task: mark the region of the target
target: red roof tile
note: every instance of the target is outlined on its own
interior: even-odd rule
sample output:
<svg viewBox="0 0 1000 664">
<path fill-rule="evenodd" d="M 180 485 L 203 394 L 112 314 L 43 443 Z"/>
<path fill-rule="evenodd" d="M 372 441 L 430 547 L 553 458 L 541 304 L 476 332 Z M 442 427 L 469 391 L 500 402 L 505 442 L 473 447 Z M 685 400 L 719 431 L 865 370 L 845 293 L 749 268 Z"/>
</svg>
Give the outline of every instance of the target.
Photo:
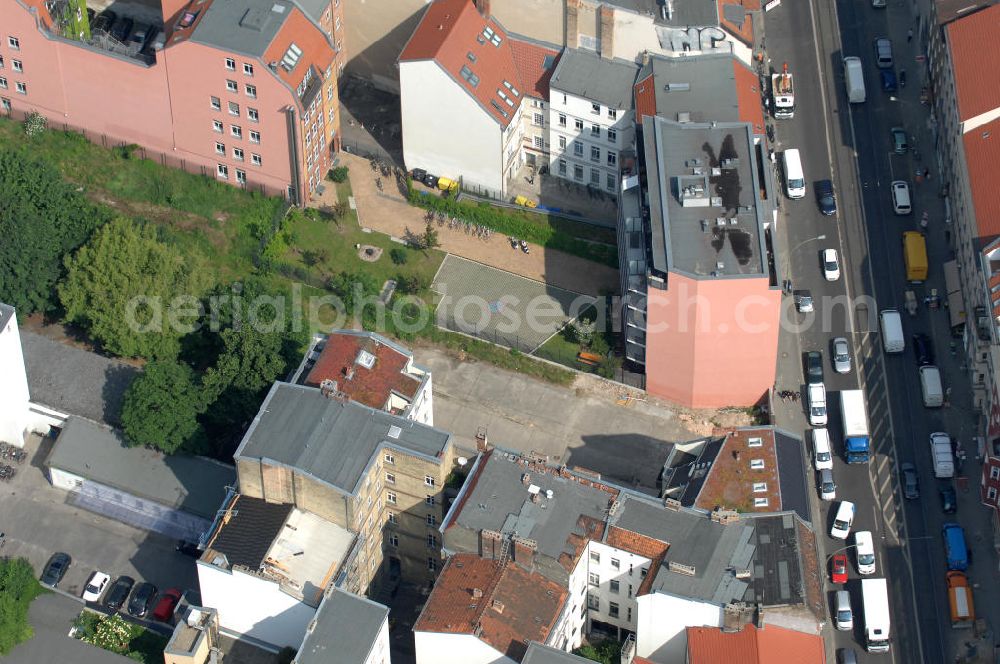
<svg viewBox="0 0 1000 664">
<path fill-rule="evenodd" d="M 353 400 L 376 409 L 384 409 L 391 394 L 395 393 L 410 401 L 414 398 L 421 383 L 420 379 L 405 373 L 410 357 L 368 335 L 345 333 L 333 333 L 328 338 L 324 348 L 305 381 L 306 385 L 319 387 L 324 380 L 336 381 L 338 389 Z M 375 357 L 374 365 L 370 370 L 357 361 L 362 350 Z"/>
<path fill-rule="evenodd" d="M 662 557 L 669 545 L 662 541 L 615 526 L 611 526 L 606 541 L 608 545 L 651 559 Z"/>
<path fill-rule="evenodd" d="M 634 86 L 636 114 L 636 121 L 640 123 L 644 117 L 651 117 L 656 116 L 655 78 L 651 72 L 648 76 L 637 82 Z"/>
<path fill-rule="evenodd" d="M 996 83 L 996 72 L 1000 71 L 1000 41 L 996 38 L 1000 30 L 1000 3 L 967 16 L 948 25 L 946 41 L 950 47 L 954 73 L 958 107 L 959 121 L 963 122 L 1000 106 L 1000 87 Z"/>
<path fill-rule="evenodd" d="M 975 217 L 977 221 L 979 240 L 984 244 L 991 242 L 1000 235 L 1000 188 L 996 185 L 1000 177 L 1000 118 L 986 124 L 964 134 L 963 141 Z"/>
<path fill-rule="evenodd" d="M 558 62 L 559 52 L 556 50 L 515 38 L 510 39 L 515 66 L 519 74 L 522 90 L 536 97 L 548 100 L 550 79 Z M 547 57 L 551 58 L 548 68 L 545 67 Z"/>
<path fill-rule="evenodd" d="M 801 664 L 825 664 L 825 654 L 823 642 L 820 636 L 795 631 L 772 625 L 759 629 L 752 625 L 746 625 L 742 631 L 734 633 L 711 627 L 687 627 L 688 664 L 769 664 L 785 661 Z"/>
<path fill-rule="evenodd" d="M 272 70 L 287 84 L 293 89 L 297 88 L 310 68 L 314 68 L 313 75 L 322 78 L 334 59 L 336 54 L 323 31 L 308 19 L 299 8 L 294 6 L 262 58 L 264 62 L 276 62 L 281 61 L 290 44 L 294 43 L 303 51 L 299 63 L 290 72 L 279 66 Z"/>
<path fill-rule="evenodd" d="M 538 573 L 531 573 L 508 561 L 501 567 L 496 560 L 484 559 L 474 554 L 456 554 L 449 559 L 438 578 L 423 610 L 413 627 L 413 631 L 461 634 L 473 634 L 500 652 L 518 662 L 522 659 L 529 640 L 544 643 L 560 614 L 568 594 L 564 588 Z"/>
<path fill-rule="evenodd" d="M 737 95 L 737 102 L 740 121 L 751 123 L 755 134 L 763 134 L 765 130 L 763 112 L 761 101 L 760 81 L 756 73 L 750 69 L 738 59 L 732 57 L 735 75 L 735 87 Z"/>
</svg>

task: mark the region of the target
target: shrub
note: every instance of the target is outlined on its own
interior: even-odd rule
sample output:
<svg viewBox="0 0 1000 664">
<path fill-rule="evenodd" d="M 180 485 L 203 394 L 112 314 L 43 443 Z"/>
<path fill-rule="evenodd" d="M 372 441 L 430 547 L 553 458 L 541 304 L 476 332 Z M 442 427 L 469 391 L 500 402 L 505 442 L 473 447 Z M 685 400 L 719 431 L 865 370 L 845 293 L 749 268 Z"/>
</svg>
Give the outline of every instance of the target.
<svg viewBox="0 0 1000 664">
<path fill-rule="evenodd" d="M 347 180 L 349 173 L 349 169 L 345 166 L 339 166 L 330 170 L 328 175 L 329 179 L 336 183 L 341 183 Z"/>
<path fill-rule="evenodd" d="M 393 264 L 398 265 L 403 265 L 407 263 L 408 257 L 406 250 L 402 248 L 393 248 L 390 252 L 390 257 Z"/>
<path fill-rule="evenodd" d="M 46 128 L 47 120 L 44 116 L 35 111 L 29 113 L 23 122 L 24 133 L 30 138 L 32 138 L 42 133 Z"/>
</svg>

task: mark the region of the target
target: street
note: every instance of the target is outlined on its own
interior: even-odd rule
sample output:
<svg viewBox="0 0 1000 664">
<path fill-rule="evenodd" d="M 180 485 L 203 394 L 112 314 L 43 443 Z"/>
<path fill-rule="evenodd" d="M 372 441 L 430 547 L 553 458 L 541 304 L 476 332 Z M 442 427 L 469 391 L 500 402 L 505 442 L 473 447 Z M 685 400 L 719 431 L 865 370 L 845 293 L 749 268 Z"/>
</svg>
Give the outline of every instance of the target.
<svg viewBox="0 0 1000 664">
<path fill-rule="evenodd" d="M 785 297 L 785 321 L 801 323 L 798 331 L 785 324 L 780 341 L 777 389 L 804 391 L 802 352 L 815 349 L 824 353 L 831 437 L 834 442 L 837 502 L 814 501 L 814 521 L 825 559 L 846 548 L 851 570 L 848 585 L 855 614 L 853 632 L 827 632 L 828 648 L 854 647 L 863 662 L 882 657 L 865 653 L 860 584 L 850 543 L 828 537 L 832 513 L 840 499 L 856 502 L 857 512 L 852 531 L 871 530 L 878 546 L 877 575 L 889 578 L 892 619 L 892 659 L 898 662 L 952 662 L 959 642 L 971 635 L 952 631 L 944 583 L 945 561 L 940 532 L 942 523 L 957 520 L 965 529 L 975 562 L 968 573 L 975 589 L 996 583 L 988 511 L 978 503 L 979 463 L 973 460 L 974 417 L 962 360 L 949 352 L 951 333 L 947 308 L 928 310 L 922 299 L 933 288 L 945 293 L 942 266 L 951 254 L 934 159 L 934 138 L 928 122 L 929 107 L 919 103 L 925 63 L 918 61 L 920 38 L 906 40 L 915 20 L 911 4 L 893 3 L 886 9 L 873 9 L 867 1 L 784 3 L 766 14 L 767 56 L 776 71 L 787 61 L 795 79 L 795 119 L 775 121 L 775 152 L 799 148 L 808 184 L 833 176 L 839 211 L 833 218 L 820 215 L 811 189 L 802 200 L 781 199 L 779 269 L 790 277 L 795 288 L 810 288 L 816 303 L 816 314 L 795 314 L 791 297 Z M 864 388 L 875 455 L 868 467 L 843 463 L 838 391 Z M 943 430 L 962 443 L 970 456 L 956 482 L 959 507 L 957 515 L 942 514 L 929 448 L 929 433 Z M 910 338 L 917 332 L 931 337 L 950 403 L 936 410 L 924 408 Z M 915 287 L 907 284 L 901 247 L 902 231 L 918 229 L 925 210 L 930 220 L 926 233 L 930 268 L 927 283 Z M 890 94 L 882 91 L 875 63 L 874 39 L 883 36 L 892 39 L 896 72 L 907 70 L 908 86 Z M 907 347 L 900 355 L 884 355 L 878 332 L 878 310 L 901 310 Z M 859 56 L 864 64 L 867 102 L 848 105 L 841 61 L 844 56 Z M 803 402 L 777 404 L 776 424 L 796 433 L 808 431 Z M 853 341 L 852 373 L 843 376 L 832 371 L 830 341 L 839 335 Z M 903 217 L 893 213 L 889 185 L 894 178 L 910 182 L 914 213 Z M 903 502 L 896 470 L 901 462 L 916 464 L 922 496 Z M 839 250 L 842 276 L 838 282 L 824 281 L 818 253 L 827 247 Z M 977 614 L 996 626 L 1000 611 L 995 595 L 980 591 L 975 595 Z M 908 154 L 893 155 L 889 128 L 902 125 L 912 137 Z M 913 318 L 904 313 L 904 292 L 913 288 L 921 305 Z M 930 179 L 917 182 L 917 170 L 929 169 Z M 840 589 L 830 584 L 827 565 L 827 591 Z"/>
</svg>

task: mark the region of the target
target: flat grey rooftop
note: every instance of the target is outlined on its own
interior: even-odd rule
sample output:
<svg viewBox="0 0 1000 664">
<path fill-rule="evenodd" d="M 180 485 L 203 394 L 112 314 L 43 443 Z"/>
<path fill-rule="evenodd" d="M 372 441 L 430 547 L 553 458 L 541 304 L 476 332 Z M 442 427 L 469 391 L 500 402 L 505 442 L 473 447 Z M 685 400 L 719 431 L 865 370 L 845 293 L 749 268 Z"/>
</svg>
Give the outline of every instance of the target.
<svg viewBox="0 0 1000 664">
<path fill-rule="evenodd" d="M 620 59 L 604 58 L 594 52 L 578 49 L 567 48 L 562 55 L 550 81 L 550 89 L 556 90 L 599 102 L 606 106 L 617 109 L 632 109 L 634 104 L 633 87 L 639 67 L 635 63 Z"/>
<path fill-rule="evenodd" d="M 340 590 L 335 590 L 322 601 L 315 618 L 316 626 L 305 638 L 296 660 L 300 664 L 327 664 L 331 662 L 365 662 L 375 643 L 388 614 L 388 608 L 371 600 Z"/>
<path fill-rule="evenodd" d="M 593 660 L 589 660 L 558 649 L 543 645 L 537 642 L 530 642 L 525 655 L 520 664 L 586 664 Z"/>
<path fill-rule="evenodd" d="M 216 47 L 224 51 L 258 57 L 262 57 L 296 4 L 283 0 L 214 0 L 207 8 L 204 15 L 198 23 L 190 39 L 196 42 Z"/>
<path fill-rule="evenodd" d="M 643 140 L 650 203 L 653 268 L 661 272 L 675 271 L 697 278 L 726 278 L 765 275 L 766 255 L 763 226 L 763 207 L 759 197 L 757 164 L 751 127 L 745 123 L 679 123 L 659 117 L 643 119 Z"/>
<path fill-rule="evenodd" d="M 0 330 L 4 329 L 9 321 L 15 316 L 15 309 L 9 305 L 0 302 Z"/>
<path fill-rule="evenodd" d="M 130 384 L 141 373 L 138 369 L 126 363 L 75 347 L 59 343 L 48 338 L 23 329 L 20 333 L 30 394 L 33 401 L 63 412 L 110 424 L 118 424 L 124 394 Z"/>
<path fill-rule="evenodd" d="M 377 449 L 389 446 L 431 459 L 437 458 L 451 445 L 449 433 L 350 401 L 339 401 L 312 387 L 275 382 L 235 454 L 233 458 L 268 459 L 312 476 L 346 493 L 355 494 L 359 481 Z"/>
<path fill-rule="evenodd" d="M 649 73 L 654 77 L 643 85 L 653 85 L 657 114 L 669 120 L 679 121 L 682 113 L 692 122 L 736 122 L 740 120 L 734 67 L 736 62 L 735 57 L 728 53 L 715 54 L 705 54 L 695 58 L 653 56 L 648 64 L 644 65 L 638 77 L 641 82 Z"/>
<path fill-rule="evenodd" d="M 806 477 L 811 474 L 805 455 L 803 441 L 799 438 L 788 434 L 775 428 L 775 453 L 777 458 L 782 510 L 793 511 L 805 522 L 811 522 L 811 518 L 809 506 L 809 490 L 807 484 Z"/>
<path fill-rule="evenodd" d="M 186 511 L 209 520 L 213 519 L 226 494 L 226 485 L 235 485 L 236 475 L 234 467 L 207 458 L 187 456 L 169 456 L 145 447 L 127 447 L 121 434 L 111 428 L 80 417 L 70 416 L 55 443 L 47 461 L 47 465 L 161 504 Z"/>
<path fill-rule="evenodd" d="M 657 24 L 675 27 L 702 26 L 718 25 L 718 12 L 716 0 L 673 0 L 672 5 L 673 10 L 670 18 L 664 17 L 661 9 L 664 5 L 663 0 L 603 0 L 608 4 L 639 13 L 653 16 Z"/>
</svg>

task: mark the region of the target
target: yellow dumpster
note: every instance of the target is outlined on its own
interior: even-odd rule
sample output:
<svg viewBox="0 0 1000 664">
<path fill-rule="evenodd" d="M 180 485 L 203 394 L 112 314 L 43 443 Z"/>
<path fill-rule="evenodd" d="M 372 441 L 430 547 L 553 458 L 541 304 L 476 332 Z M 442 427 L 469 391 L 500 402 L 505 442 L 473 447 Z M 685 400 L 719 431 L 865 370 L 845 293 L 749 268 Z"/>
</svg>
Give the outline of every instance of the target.
<svg viewBox="0 0 1000 664">
<path fill-rule="evenodd" d="M 457 190 L 459 185 L 457 181 L 444 177 L 439 177 L 437 185 L 440 190 L 444 191 L 453 192 Z"/>
<path fill-rule="evenodd" d="M 518 195 L 515 199 L 514 204 L 530 208 L 534 208 L 537 207 L 537 203 L 533 200 L 529 199 L 522 195 Z"/>
</svg>

